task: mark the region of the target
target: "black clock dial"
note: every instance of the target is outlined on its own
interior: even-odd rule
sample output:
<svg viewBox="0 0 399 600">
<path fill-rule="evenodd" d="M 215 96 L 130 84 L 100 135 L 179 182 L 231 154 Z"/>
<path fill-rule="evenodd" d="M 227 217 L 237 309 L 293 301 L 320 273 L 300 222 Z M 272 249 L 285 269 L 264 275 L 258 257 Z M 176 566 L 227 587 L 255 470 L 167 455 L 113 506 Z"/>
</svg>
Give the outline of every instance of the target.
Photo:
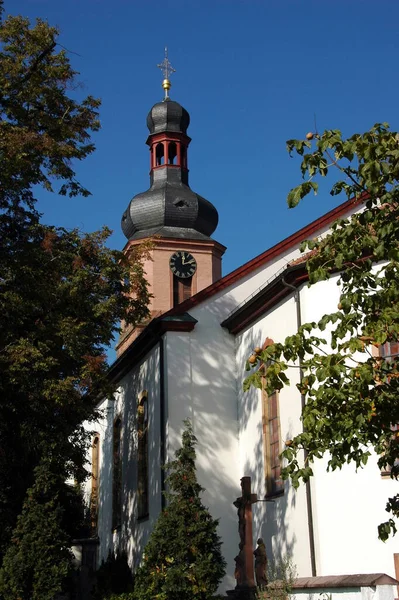
<svg viewBox="0 0 399 600">
<path fill-rule="evenodd" d="M 170 268 L 173 274 L 180 278 L 188 278 L 193 276 L 197 268 L 197 264 L 195 259 L 192 254 L 186 251 L 178 251 L 171 255 L 169 263 L 170 264 Z"/>
</svg>

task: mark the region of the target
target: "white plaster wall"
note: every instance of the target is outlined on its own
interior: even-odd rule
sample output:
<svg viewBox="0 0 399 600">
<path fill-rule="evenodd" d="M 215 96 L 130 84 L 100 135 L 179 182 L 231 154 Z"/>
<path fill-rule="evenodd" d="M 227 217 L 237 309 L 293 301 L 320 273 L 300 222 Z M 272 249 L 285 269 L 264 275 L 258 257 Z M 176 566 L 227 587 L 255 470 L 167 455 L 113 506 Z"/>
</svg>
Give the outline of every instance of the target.
<svg viewBox="0 0 399 600">
<path fill-rule="evenodd" d="M 206 490 L 203 496 L 204 505 L 208 506 L 213 517 L 219 519 L 219 533 L 223 540 L 222 552 L 228 563 L 227 575 L 220 588 L 221 592 L 235 587 L 234 572 L 234 559 L 238 542 L 236 514 L 232 503 L 236 498 L 239 488 L 237 418 L 236 384 L 235 373 L 234 339 L 211 319 L 201 318 L 192 333 L 166 333 L 167 361 L 167 410 L 168 418 L 167 455 L 169 459 L 173 458 L 174 451 L 180 446 L 184 418 L 189 417 L 193 423 L 194 432 L 198 439 L 197 458 L 198 480 Z M 192 311 L 193 316 L 198 316 Z"/>
<path fill-rule="evenodd" d="M 112 457 L 112 438 L 114 407 L 114 401 L 105 399 L 99 407 L 102 417 L 96 429 L 100 436 L 99 459 L 99 472 L 98 487 L 99 501 L 98 524 L 98 534 L 100 541 L 98 557 L 98 563 L 106 559 L 112 540 L 112 462 L 109 462 Z"/>
<path fill-rule="evenodd" d="M 238 546 L 237 515 L 232 503 L 240 493 L 240 477 L 250 474 L 253 478 L 255 491 L 261 496 L 262 462 L 253 459 L 261 453 L 260 437 L 261 409 L 259 393 L 251 392 L 245 398 L 242 392 L 243 366 L 254 341 L 258 342 L 268 336 L 276 340 L 294 331 L 295 307 L 291 299 L 241 336 L 237 343 L 237 356 L 235 339 L 219 325 L 241 303 L 263 286 L 291 261 L 300 255 L 299 249 L 293 248 L 191 310 L 190 314 L 199 321 L 192 333 L 166 333 L 165 339 L 167 458 L 172 458 L 174 450 L 180 445 L 183 418 L 190 417 L 199 440 L 197 461 L 199 481 L 206 489 L 204 499 L 214 517 L 220 518 L 219 530 L 224 542 L 222 550 L 228 563 L 226 579 L 221 587 L 222 591 L 234 587 L 234 559 Z M 127 549 L 131 565 L 137 565 L 150 531 L 161 509 L 159 347 L 155 347 L 129 374 L 122 379 L 114 400 L 104 401 L 102 422 L 94 428 L 101 434 L 100 461 L 100 507 L 98 525 L 100 540 L 100 559 L 105 559 L 111 547 Z M 286 552 L 305 536 L 306 524 L 293 515 L 303 514 L 304 488 L 295 493 L 288 486 L 284 498 L 272 503 L 258 503 L 254 510 L 254 537 L 270 530 L 274 551 Z M 150 516 L 146 522 L 137 523 L 135 493 L 137 474 L 136 454 L 137 440 L 135 427 L 137 397 L 144 388 L 148 390 L 149 412 Z M 119 413 L 123 417 L 123 483 L 124 515 L 122 531 L 112 532 L 112 431 L 114 419 Z M 299 422 L 295 387 L 284 391 L 279 404 L 283 439 L 294 435 Z M 309 561 L 306 548 L 298 560 L 303 570 Z M 279 537 L 283 522 L 287 523 L 287 514 L 290 522 Z M 325 229 L 314 234 L 322 235 Z"/>
<path fill-rule="evenodd" d="M 259 500 L 264 500 L 266 494 L 262 420 L 262 404 L 261 391 L 252 387 L 247 393 L 242 390 L 242 382 L 249 373 L 245 371 L 245 362 L 256 346 L 261 346 L 267 337 L 276 342 L 284 341 L 285 337 L 295 332 L 297 328 L 296 305 L 294 298 L 290 297 L 281 302 L 272 312 L 259 319 L 256 323 L 237 336 L 237 370 L 240 384 L 238 390 L 239 422 L 240 466 L 241 476 L 251 476 L 253 492 L 257 494 Z M 278 561 L 288 555 L 292 556 L 299 576 L 311 574 L 308 526 L 306 504 L 306 494 L 304 485 L 295 491 L 289 482 L 285 482 L 284 495 L 267 502 L 259 502 L 253 506 L 253 525 L 254 547 L 257 537 L 263 537 L 269 558 Z M 291 381 L 291 386 L 283 388 L 279 395 L 280 425 L 282 442 L 301 432 L 300 414 L 301 410 L 300 395 L 295 385 L 299 379 L 299 370 L 295 367 L 286 372 Z"/>
<path fill-rule="evenodd" d="M 246 350 L 236 359 L 235 339 L 219 324 L 226 318 L 246 299 L 265 285 L 291 261 L 300 256 L 299 248 L 293 248 L 192 309 L 189 313 L 198 321 L 192 333 L 167 333 L 165 344 L 165 356 L 167 375 L 166 393 L 167 415 L 167 458 L 172 458 L 174 451 L 180 444 L 183 418 L 190 417 L 199 440 L 197 465 L 200 484 L 207 489 L 204 498 L 213 516 L 220 519 L 219 531 L 223 539 L 222 551 L 227 561 L 227 577 L 220 588 L 225 590 L 235 586 L 234 574 L 234 558 L 238 549 L 238 526 L 236 510 L 231 503 L 241 494 L 240 479 L 245 473 L 247 458 L 251 457 L 251 443 L 254 451 L 259 452 L 259 431 L 253 432 L 261 422 L 255 412 L 242 432 L 243 438 L 239 445 L 248 447 L 243 453 L 238 449 L 239 421 L 238 410 L 242 400 L 243 356 L 247 357 Z M 281 548 L 276 533 L 288 508 L 304 504 L 304 489 L 294 494 L 291 489 L 279 503 L 258 504 L 254 512 L 255 520 L 254 535 L 263 531 L 264 523 L 273 531 L 274 545 L 279 552 L 289 551 L 293 541 L 302 537 L 307 525 L 300 521 L 296 526 L 296 533 L 290 530 Z M 288 311 L 277 318 L 274 329 L 281 333 L 280 320 L 285 334 L 295 332 L 293 300 Z M 298 418 L 293 418 L 288 408 L 284 413 L 284 426 L 289 436 Z M 296 392 L 292 390 L 286 392 L 288 406 L 293 407 L 292 394 Z M 259 482 L 259 475 L 253 462 L 253 477 Z M 300 558 L 304 565 L 308 563 L 308 557 L 305 552 Z M 246 401 L 261 409 L 259 398 L 256 402 Z M 292 322 L 290 326 L 284 321 L 289 313 Z M 314 235 L 325 234 L 325 227 Z"/>
<path fill-rule="evenodd" d="M 342 470 L 326 473 L 327 458 L 316 462 L 314 466 L 314 506 L 318 535 L 318 550 L 316 554 L 318 575 L 384 572 L 395 577 L 393 553 L 398 551 L 398 540 L 394 538 L 384 543 L 378 540 L 377 528 L 378 524 L 389 519 L 389 514 L 384 510 L 387 498 L 397 493 L 397 483 L 389 478 L 382 478 L 377 465 L 377 457 L 373 454 L 365 468 L 356 471 L 354 464 L 345 465 Z M 325 314 L 336 310 L 339 299 L 340 290 L 336 284 L 337 276 L 330 280 L 302 290 L 302 322 L 317 320 Z"/>
<path fill-rule="evenodd" d="M 312 502 L 314 521 L 317 575 L 381 572 L 394 576 L 393 554 L 397 549 L 397 540 L 393 538 L 384 544 L 377 538 L 377 525 L 390 516 L 384 511 L 387 498 L 397 492 L 397 482 L 381 478 L 376 462 L 378 457 L 373 456 L 366 467 L 357 472 L 352 465 L 345 466 L 342 470 L 331 473 L 326 472 L 326 460 L 317 461 L 314 466 L 315 475 L 311 480 Z M 245 362 L 255 346 L 261 346 L 266 337 L 280 342 L 297 330 L 295 301 L 292 297 L 285 300 L 278 306 L 237 337 L 237 362 L 240 475 L 249 475 L 252 479 L 254 492 L 261 498 L 264 493 L 264 472 L 262 426 L 262 410 L 260 392 L 253 388 L 246 393 L 242 392 L 241 383 L 247 373 L 243 370 Z M 305 484 L 295 492 L 287 481 L 284 496 L 271 503 L 259 503 L 254 506 L 254 543 L 258 534 L 265 539 L 269 557 L 278 558 L 286 553 L 292 554 L 299 576 L 311 575 Z M 336 311 L 340 291 L 335 277 L 310 288 L 305 286 L 300 290 L 302 322 L 316 321 L 326 313 Z M 300 415 L 301 401 L 295 385 L 299 372 L 294 368 L 289 374 L 292 384 L 280 392 L 280 419 L 282 440 L 289 439 L 301 431 Z"/>
<path fill-rule="evenodd" d="M 330 588 L 326 587 L 322 588 L 316 588 L 297 590 L 288 597 L 292 600 L 394 600 L 397 594 L 397 590 L 396 586 L 388 585 L 377 585 L 379 586 L 354 588 Z"/>
<path fill-rule="evenodd" d="M 131 565 L 135 567 L 139 563 L 144 546 L 161 509 L 161 479 L 160 456 L 160 409 L 159 346 L 155 346 L 146 357 L 121 380 L 114 399 L 105 401 L 101 407 L 103 411 L 103 419 L 98 429 L 101 437 L 99 487 L 100 508 L 98 522 L 98 534 L 100 539 L 99 560 L 105 560 L 110 549 L 126 551 Z M 148 390 L 149 444 L 149 519 L 137 521 L 137 500 L 136 496 L 137 480 L 137 433 L 136 424 L 138 395 L 144 390 Z M 113 423 L 119 415 L 122 420 L 122 527 L 118 530 L 112 531 L 112 475 L 113 453 Z"/>
</svg>

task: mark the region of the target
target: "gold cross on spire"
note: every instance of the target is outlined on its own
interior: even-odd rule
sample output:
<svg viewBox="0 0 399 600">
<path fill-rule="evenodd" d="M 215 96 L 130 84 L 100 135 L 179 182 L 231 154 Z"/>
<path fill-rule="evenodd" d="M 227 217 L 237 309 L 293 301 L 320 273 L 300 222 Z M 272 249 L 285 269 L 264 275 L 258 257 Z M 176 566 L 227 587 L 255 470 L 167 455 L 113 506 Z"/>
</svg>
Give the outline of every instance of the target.
<svg viewBox="0 0 399 600">
<path fill-rule="evenodd" d="M 163 73 L 164 77 L 162 84 L 162 86 L 165 91 L 165 100 L 169 99 L 169 90 L 171 86 L 171 83 L 169 79 L 170 75 L 176 70 L 172 66 L 168 58 L 168 50 L 165 46 L 165 55 L 164 59 L 161 63 L 156 66 L 161 69 Z"/>
</svg>

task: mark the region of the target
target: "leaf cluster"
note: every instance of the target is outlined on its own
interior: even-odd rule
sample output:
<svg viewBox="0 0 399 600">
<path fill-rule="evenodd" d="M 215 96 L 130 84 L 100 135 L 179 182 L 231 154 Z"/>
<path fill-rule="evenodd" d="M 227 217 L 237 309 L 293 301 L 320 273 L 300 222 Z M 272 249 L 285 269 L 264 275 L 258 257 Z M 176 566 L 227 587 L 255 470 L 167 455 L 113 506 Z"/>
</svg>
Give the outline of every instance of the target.
<svg viewBox="0 0 399 600">
<path fill-rule="evenodd" d="M 58 194 L 74 196 L 79 195 L 87 196 L 90 192 L 76 180 L 72 161 L 85 159 L 95 148 L 89 136 L 100 128 L 98 116 L 99 100 L 89 96 L 80 100 L 67 92 L 76 92 L 78 85 L 76 78 L 78 74 L 71 66 L 66 51 L 57 46 L 58 29 L 39 19 L 32 28 L 27 18 L 9 16 L 0 27 L 0 210 L 22 202 L 31 209 L 34 204 L 32 186 L 39 185 L 52 192 L 55 181 L 59 180 Z"/>
</svg>

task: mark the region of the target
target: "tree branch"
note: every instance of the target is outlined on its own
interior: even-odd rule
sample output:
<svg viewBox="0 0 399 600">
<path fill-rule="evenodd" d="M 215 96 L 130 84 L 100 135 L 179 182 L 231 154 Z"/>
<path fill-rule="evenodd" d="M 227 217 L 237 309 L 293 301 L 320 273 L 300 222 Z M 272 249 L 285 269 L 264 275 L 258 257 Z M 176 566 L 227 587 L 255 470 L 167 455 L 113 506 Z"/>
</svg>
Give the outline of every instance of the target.
<svg viewBox="0 0 399 600">
<path fill-rule="evenodd" d="M 53 40 L 49 46 L 48 46 L 38 55 L 22 78 L 19 85 L 23 84 L 31 78 L 33 74 L 37 69 L 40 63 L 52 52 L 56 45 L 56 42 Z"/>
</svg>

